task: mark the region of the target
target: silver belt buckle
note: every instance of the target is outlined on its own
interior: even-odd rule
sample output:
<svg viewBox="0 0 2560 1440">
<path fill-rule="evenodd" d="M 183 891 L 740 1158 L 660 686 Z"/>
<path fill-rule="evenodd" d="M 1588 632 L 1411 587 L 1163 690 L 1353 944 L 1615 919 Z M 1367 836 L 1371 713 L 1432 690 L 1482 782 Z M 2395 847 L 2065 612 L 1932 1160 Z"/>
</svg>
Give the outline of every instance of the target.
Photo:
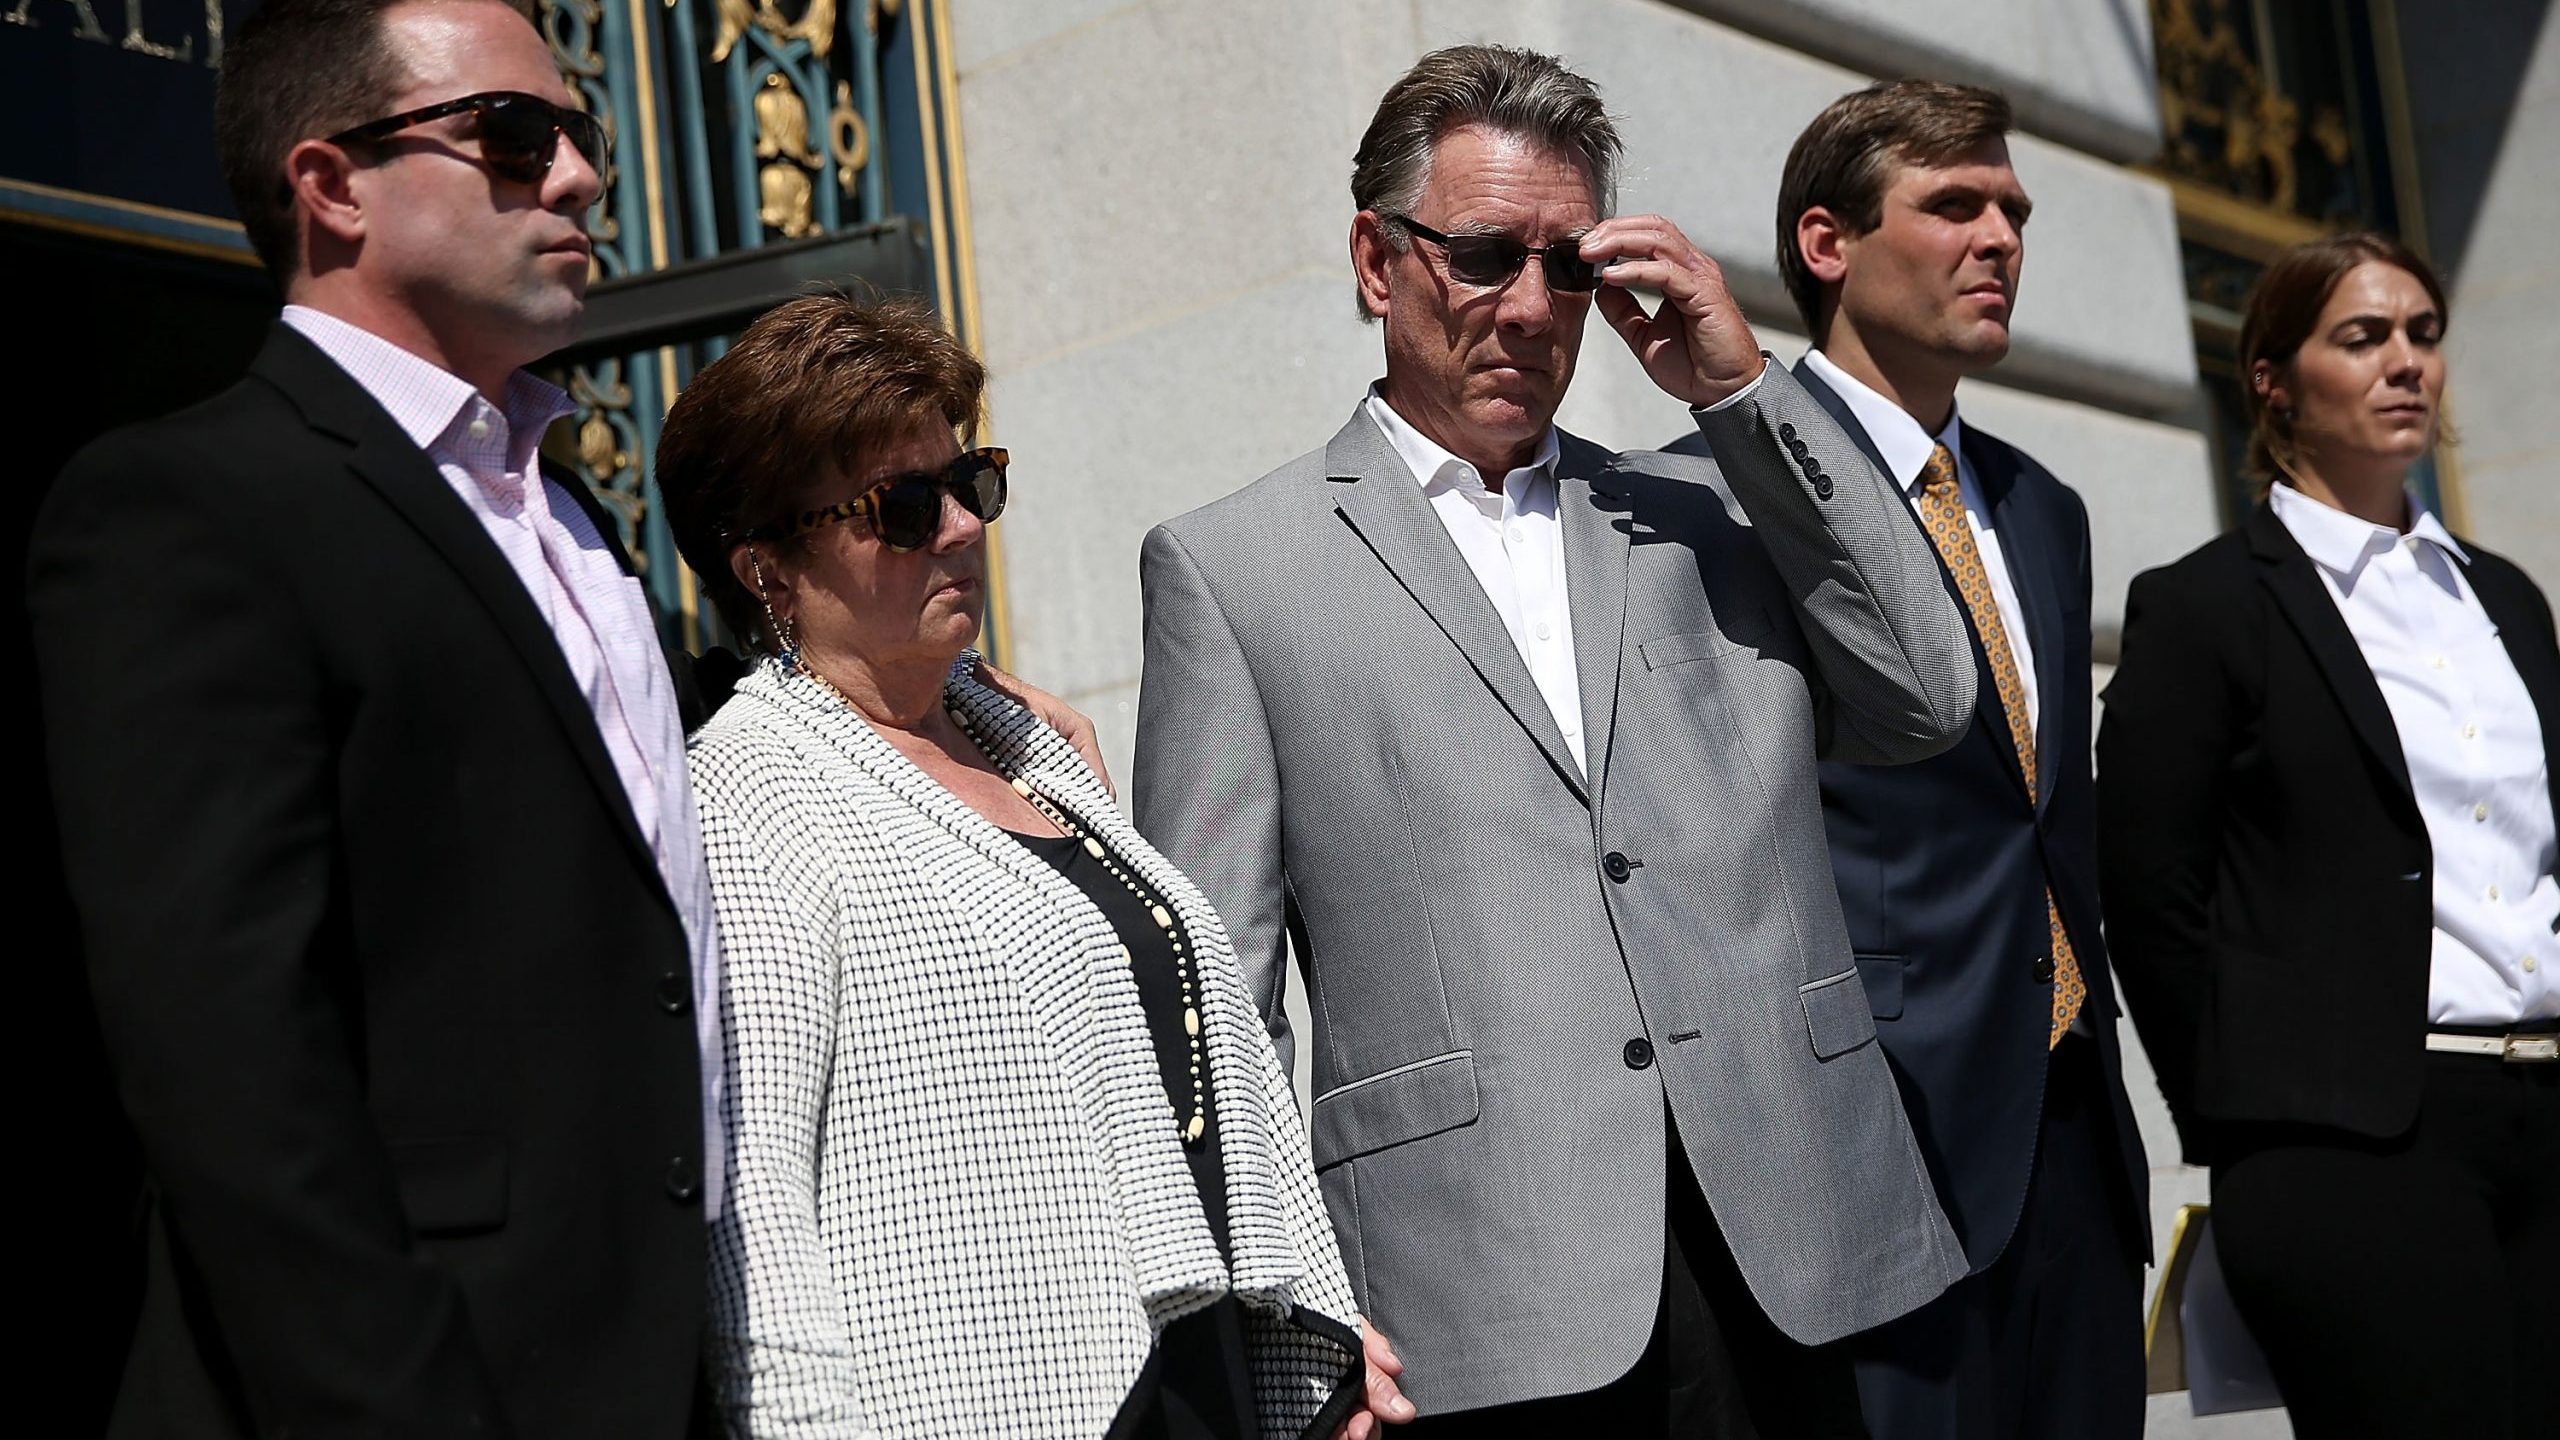
<svg viewBox="0 0 2560 1440">
<path fill-rule="evenodd" d="M 2544 1034 L 2524 1035 L 2510 1034 L 2504 1038 L 2503 1060 L 2509 1063 L 2547 1063 L 2560 1062 L 2560 1034 Z"/>
</svg>

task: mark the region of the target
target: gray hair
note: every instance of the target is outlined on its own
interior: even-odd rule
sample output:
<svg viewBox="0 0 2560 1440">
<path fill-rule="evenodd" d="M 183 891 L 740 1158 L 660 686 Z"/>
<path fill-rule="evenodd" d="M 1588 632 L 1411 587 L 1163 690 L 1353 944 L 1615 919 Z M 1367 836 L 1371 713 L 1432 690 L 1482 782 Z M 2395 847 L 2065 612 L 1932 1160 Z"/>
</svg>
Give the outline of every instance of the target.
<svg viewBox="0 0 2560 1440">
<path fill-rule="evenodd" d="M 1621 140 L 1592 83 L 1551 56 L 1523 49 L 1488 45 L 1460 45 L 1435 51 L 1422 58 L 1385 93 L 1355 155 L 1351 189 L 1356 209 L 1384 214 L 1408 215 L 1428 184 L 1434 147 L 1447 134 L 1469 125 L 1527 140 L 1573 159 L 1591 183 L 1595 208 L 1604 216 L 1614 207 Z M 1411 242 L 1400 227 L 1387 226 L 1388 242 L 1400 250 Z"/>
</svg>

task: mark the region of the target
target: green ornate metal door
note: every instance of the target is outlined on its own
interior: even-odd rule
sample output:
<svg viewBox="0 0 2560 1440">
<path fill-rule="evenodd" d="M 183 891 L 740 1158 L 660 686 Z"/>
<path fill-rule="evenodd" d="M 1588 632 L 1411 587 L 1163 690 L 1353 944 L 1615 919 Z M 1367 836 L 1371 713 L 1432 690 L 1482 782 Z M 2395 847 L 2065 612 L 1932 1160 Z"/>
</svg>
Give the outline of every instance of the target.
<svg viewBox="0 0 2560 1440">
<path fill-rule="evenodd" d="M 965 299 L 965 217 L 949 201 L 957 189 L 945 16 L 932 0 L 725 0 L 540 0 L 540 24 L 571 87 L 615 139 L 606 191 L 589 225 L 596 244 L 588 339 L 550 364 L 579 406 L 569 444 L 553 443 L 617 516 L 669 639 L 693 649 L 718 638 L 661 518 L 649 466 L 661 418 L 679 389 L 754 314 L 815 280 L 855 281 L 932 296 L 963 339 L 974 339 Z"/>
</svg>

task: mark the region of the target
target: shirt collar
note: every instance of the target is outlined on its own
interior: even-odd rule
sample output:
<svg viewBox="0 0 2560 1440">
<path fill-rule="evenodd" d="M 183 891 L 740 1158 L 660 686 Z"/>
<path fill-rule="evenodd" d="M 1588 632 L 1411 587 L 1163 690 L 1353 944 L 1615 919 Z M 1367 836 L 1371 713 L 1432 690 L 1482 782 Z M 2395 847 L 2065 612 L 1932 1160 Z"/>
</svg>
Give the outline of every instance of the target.
<svg viewBox="0 0 2560 1440">
<path fill-rule="evenodd" d="M 1471 481 L 1478 489 L 1485 488 L 1474 466 L 1417 430 L 1387 403 L 1378 384 L 1372 383 L 1363 406 L 1417 482 L 1428 493 Z M 1529 464 L 1509 474 L 1532 473 L 1541 478 L 1552 480 L 1561 449 L 1557 429 L 1550 424 Z"/>
<path fill-rule="evenodd" d="M 2366 561 L 2393 548 L 2403 540 L 2401 532 L 2369 522 L 2335 508 L 2282 482 L 2270 487 L 2269 506 L 2309 557 L 2350 587 Z M 2435 514 L 2420 505 L 2413 493 L 2404 498 L 2415 518 L 2406 538 L 2427 542 L 2467 567 L 2470 558 Z"/>
<path fill-rule="evenodd" d="M 1805 363 L 1833 389 L 1849 407 L 1881 457 L 1891 478 L 1908 492 L 1916 492 L 1936 446 L 1944 444 L 1953 455 L 1961 456 L 1961 417 L 1953 406 L 1945 423 L 1934 436 L 1901 407 L 1844 370 L 1818 349 L 1807 352 Z"/>
<path fill-rule="evenodd" d="M 398 427 L 424 451 L 459 451 L 503 444 L 502 455 L 493 455 L 508 471 L 523 472 L 531 465 L 542 435 L 552 422 L 577 408 L 564 391 L 520 369 L 510 375 L 500 406 L 492 408 L 472 385 L 429 361 L 345 320 L 307 306 L 287 305 L 281 320 L 313 343 L 383 406 Z M 465 438 L 473 420 L 491 421 L 491 435 Z"/>
</svg>

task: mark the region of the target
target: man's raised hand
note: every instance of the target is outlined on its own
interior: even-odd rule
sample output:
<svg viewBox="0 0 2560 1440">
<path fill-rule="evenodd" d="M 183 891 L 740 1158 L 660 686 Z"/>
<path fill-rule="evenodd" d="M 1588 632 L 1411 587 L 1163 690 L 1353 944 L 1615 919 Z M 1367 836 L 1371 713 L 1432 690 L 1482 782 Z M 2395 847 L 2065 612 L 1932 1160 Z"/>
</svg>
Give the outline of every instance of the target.
<svg viewBox="0 0 2560 1440">
<path fill-rule="evenodd" d="M 1607 268 L 1595 300 L 1602 317 L 1616 330 L 1659 388 L 1693 406 L 1709 406 L 1726 399 L 1757 378 L 1766 363 L 1748 323 L 1726 285 L 1720 266 L 1696 247 L 1672 222 L 1656 214 L 1606 219 L 1583 236 L 1579 253 L 1585 260 Z M 1657 311 L 1649 314 L 1631 289 L 1657 290 L 1665 299 Z"/>
</svg>

